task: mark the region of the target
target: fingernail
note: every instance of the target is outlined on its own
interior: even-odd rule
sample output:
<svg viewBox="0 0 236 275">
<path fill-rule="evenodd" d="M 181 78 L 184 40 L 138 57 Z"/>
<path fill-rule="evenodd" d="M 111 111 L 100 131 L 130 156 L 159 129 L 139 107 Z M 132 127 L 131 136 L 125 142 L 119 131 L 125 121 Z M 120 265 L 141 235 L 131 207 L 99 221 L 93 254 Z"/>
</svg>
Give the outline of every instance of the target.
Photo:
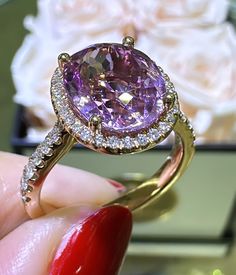
<svg viewBox="0 0 236 275">
<path fill-rule="evenodd" d="M 126 191 L 126 187 L 120 183 L 116 181 L 111 179 L 107 179 L 110 184 L 115 187 L 118 191 L 122 192 Z"/>
<path fill-rule="evenodd" d="M 88 275 L 92 274 L 101 275 L 107 274 L 112 275 L 118 274 L 121 265 L 125 254 L 131 233 L 132 227 L 132 214 L 127 208 L 117 205 L 113 205 L 99 209 L 89 216 L 75 225 L 64 237 L 57 251 L 51 266 L 50 273 L 52 275 L 75 275 Z"/>
</svg>

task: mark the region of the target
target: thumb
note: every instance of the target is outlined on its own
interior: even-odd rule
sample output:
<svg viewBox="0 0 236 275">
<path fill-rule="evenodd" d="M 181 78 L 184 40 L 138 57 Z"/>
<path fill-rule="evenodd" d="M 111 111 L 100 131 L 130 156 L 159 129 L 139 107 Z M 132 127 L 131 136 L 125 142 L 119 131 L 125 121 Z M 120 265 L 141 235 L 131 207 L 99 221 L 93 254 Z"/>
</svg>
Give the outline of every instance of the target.
<svg viewBox="0 0 236 275">
<path fill-rule="evenodd" d="M 30 274 L 41 275 L 50 273 L 51 275 L 76 274 L 86 275 L 89 274 L 108 274 L 112 275 L 117 273 L 121 264 L 128 242 L 130 236 L 132 223 L 131 214 L 128 209 L 120 206 L 110 206 L 94 211 L 86 207 L 80 208 L 76 207 L 60 209 L 55 211 L 51 214 L 37 219 L 26 222 L 5 237 L 0 243 L 0 257 L 1 261 L 0 270 L 0 274 Z"/>
<path fill-rule="evenodd" d="M 53 255 L 63 235 L 68 229 L 68 228 L 93 211 L 89 208 L 83 207 L 71 207 L 69 208 L 62 208 L 55 211 L 48 215 L 32 220 L 30 220 L 22 224 L 3 238 L 0 242 L 0 274 L 18 275 L 19 274 L 32 274 L 39 275 L 48 274 L 47 270 Z"/>
</svg>

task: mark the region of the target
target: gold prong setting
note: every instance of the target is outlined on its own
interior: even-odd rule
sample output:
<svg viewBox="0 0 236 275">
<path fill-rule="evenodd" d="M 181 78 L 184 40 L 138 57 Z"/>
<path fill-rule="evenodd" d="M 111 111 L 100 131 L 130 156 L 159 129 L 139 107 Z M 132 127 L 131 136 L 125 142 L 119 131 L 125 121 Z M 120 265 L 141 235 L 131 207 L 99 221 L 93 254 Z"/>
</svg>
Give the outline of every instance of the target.
<svg viewBox="0 0 236 275">
<path fill-rule="evenodd" d="M 167 75 L 159 66 L 158 69 L 163 77 L 167 91 L 165 98 L 158 100 L 156 108 L 166 109 L 165 114 L 161 117 L 159 121 L 155 123 L 148 130 L 143 130 L 136 134 L 123 136 L 121 137 L 117 135 L 107 135 L 102 132 L 102 119 L 98 116 L 93 116 L 88 125 L 85 125 L 77 115 L 73 111 L 70 105 L 63 82 L 62 74 L 59 68 L 57 68 L 52 78 L 51 85 L 51 96 L 53 105 L 56 113 L 60 121 L 67 131 L 75 137 L 77 141 L 95 150 L 101 151 L 112 154 L 119 154 L 139 152 L 143 150 L 149 149 L 155 146 L 166 138 L 172 130 L 177 120 L 179 113 L 180 113 L 177 93 L 175 91 L 174 86 Z"/>
<path fill-rule="evenodd" d="M 134 47 L 134 45 L 135 41 L 133 37 L 129 36 L 125 36 L 123 39 L 122 44 L 125 46 L 130 47 Z"/>
<path fill-rule="evenodd" d="M 60 69 L 63 70 L 65 64 L 69 62 L 71 59 L 70 55 L 67 53 L 61 53 L 58 57 L 58 64 Z"/>
</svg>

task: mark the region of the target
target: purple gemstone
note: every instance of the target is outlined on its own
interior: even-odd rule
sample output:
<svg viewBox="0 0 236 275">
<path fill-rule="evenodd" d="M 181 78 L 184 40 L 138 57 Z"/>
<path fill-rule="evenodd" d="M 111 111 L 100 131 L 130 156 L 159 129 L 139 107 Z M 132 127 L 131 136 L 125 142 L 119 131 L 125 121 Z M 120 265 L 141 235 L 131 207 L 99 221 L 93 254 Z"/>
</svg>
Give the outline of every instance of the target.
<svg viewBox="0 0 236 275">
<path fill-rule="evenodd" d="M 92 116 L 97 115 L 101 117 L 102 121 L 102 131 L 110 134 L 115 133 L 121 134 L 138 132 L 143 129 L 147 129 L 152 124 L 157 121 L 164 111 L 160 103 L 166 93 L 165 84 L 164 80 L 154 62 L 147 56 L 143 53 L 135 49 L 118 44 L 95 44 L 73 55 L 71 61 L 64 66 L 63 74 L 65 87 L 74 113 L 87 125 Z"/>
</svg>

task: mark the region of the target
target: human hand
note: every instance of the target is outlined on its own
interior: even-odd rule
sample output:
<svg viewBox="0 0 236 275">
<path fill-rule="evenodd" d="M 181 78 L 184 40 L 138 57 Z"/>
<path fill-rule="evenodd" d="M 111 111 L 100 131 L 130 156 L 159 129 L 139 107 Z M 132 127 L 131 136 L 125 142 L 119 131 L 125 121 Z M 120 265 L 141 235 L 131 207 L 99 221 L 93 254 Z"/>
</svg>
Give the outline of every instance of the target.
<svg viewBox="0 0 236 275">
<path fill-rule="evenodd" d="M 56 165 L 47 178 L 41 196 L 41 203 L 48 213 L 39 218 L 30 220 L 25 211 L 23 204 L 20 199 L 19 188 L 20 177 L 27 158 L 7 153 L 0 152 L 0 203 L 1 207 L 0 214 L 0 275 L 10 275 L 27 274 L 42 275 L 46 274 L 57 275 L 69 274 L 90 275 L 110 275 L 117 274 L 123 258 L 130 236 L 132 224 L 131 214 L 128 209 L 118 206 L 100 207 L 105 203 L 118 197 L 125 188 L 120 184 L 84 171 L 60 165 Z"/>
</svg>

